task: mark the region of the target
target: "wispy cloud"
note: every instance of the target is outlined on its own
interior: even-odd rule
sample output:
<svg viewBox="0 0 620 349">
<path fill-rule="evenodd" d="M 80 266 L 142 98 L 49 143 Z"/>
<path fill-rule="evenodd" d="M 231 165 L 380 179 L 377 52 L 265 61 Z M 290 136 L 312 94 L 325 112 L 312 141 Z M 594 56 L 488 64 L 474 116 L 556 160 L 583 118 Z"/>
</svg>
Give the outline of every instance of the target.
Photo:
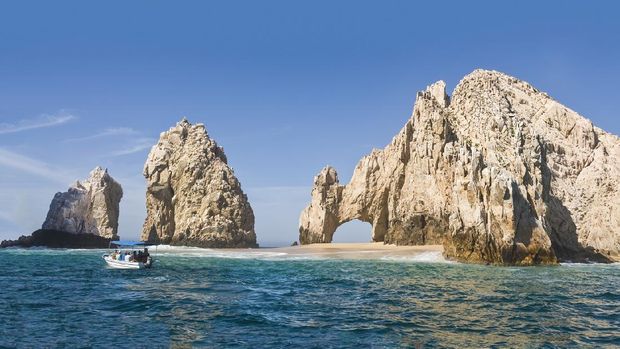
<svg viewBox="0 0 620 349">
<path fill-rule="evenodd" d="M 119 137 L 119 141 L 115 142 L 121 148 L 104 156 L 113 157 L 122 156 L 140 152 L 144 150 L 149 149 L 157 142 L 153 137 L 145 137 L 142 132 L 129 127 L 115 127 L 113 128 L 107 128 L 97 133 L 82 137 L 68 139 L 64 142 L 78 142 L 87 141 L 109 137 Z"/>
<path fill-rule="evenodd" d="M 127 127 L 119 127 L 115 128 L 108 128 L 98 133 L 91 135 L 83 137 L 68 139 L 64 142 L 77 142 L 91 140 L 101 138 L 117 136 L 133 136 L 139 134 L 139 132 L 131 128 Z"/>
<path fill-rule="evenodd" d="M 60 125 L 76 119 L 77 118 L 73 115 L 62 111 L 53 115 L 45 114 L 35 118 L 19 120 L 13 123 L 0 123 L 0 134 L 14 133 L 33 129 L 50 127 Z"/>
<path fill-rule="evenodd" d="M 4 148 L 0 148 L 0 166 L 11 168 L 19 171 L 47 179 L 55 181 L 60 183 L 67 184 L 71 181 L 70 177 L 60 170 L 52 168 L 50 165 L 42 161 L 28 157 L 18 153 L 8 150 Z"/>
<path fill-rule="evenodd" d="M 131 154 L 139 152 L 144 150 L 149 149 L 154 145 L 156 141 L 152 138 L 143 137 L 136 139 L 124 149 L 119 150 L 112 153 L 111 156 L 122 156 Z"/>
</svg>

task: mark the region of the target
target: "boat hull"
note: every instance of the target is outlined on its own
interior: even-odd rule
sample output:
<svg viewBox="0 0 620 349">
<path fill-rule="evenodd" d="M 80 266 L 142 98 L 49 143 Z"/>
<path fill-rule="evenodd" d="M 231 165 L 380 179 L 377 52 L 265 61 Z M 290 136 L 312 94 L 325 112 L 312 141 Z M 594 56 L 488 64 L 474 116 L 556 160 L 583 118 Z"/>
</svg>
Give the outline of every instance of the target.
<svg viewBox="0 0 620 349">
<path fill-rule="evenodd" d="M 134 262 L 117 260 L 113 259 L 108 255 L 104 255 L 103 258 L 107 264 L 109 266 L 116 269 L 142 269 L 150 267 L 150 263 Z"/>
</svg>

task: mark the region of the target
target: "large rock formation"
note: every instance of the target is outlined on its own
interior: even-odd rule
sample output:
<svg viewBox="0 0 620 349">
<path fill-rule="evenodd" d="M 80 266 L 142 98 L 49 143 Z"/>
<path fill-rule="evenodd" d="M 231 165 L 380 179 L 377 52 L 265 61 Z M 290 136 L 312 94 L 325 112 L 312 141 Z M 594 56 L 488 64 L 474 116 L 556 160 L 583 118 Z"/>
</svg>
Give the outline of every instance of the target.
<svg viewBox="0 0 620 349">
<path fill-rule="evenodd" d="M 65 192 L 57 192 L 52 201 L 45 221 L 40 229 L 27 236 L 22 236 L 18 239 L 12 241 L 8 240 L 1 242 L 0 247 L 10 247 L 17 246 L 21 247 L 42 246 L 57 248 L 99 248 L 108 247 L 110 241 L 118 239 L 119 204 L 123 194 L 121 186 L 102 167 L 96 167 L 90 174 L 89 178 L 81 182 L 77 181 Z"/>
<path fill-rule="evenodd" d="M 222 148 L 218 146 L 214 140 L 210 139 L 203 124 L 192 125 L 184 119 L 174 127 L 160 135 L 159 142 L 152 149 L 144 167 L 144 175 L 147 181 L 147 194 L 146 198 L 147 214 L 142 233 L 142 239 L 165 244 L 207 247 L 257 247 L 254 229 L 254 213 L 232 169 L 227 165 L 227 159 Z"/>
<path fill-rule="evenodd" d="M 42 230 L 51 230 L 62 231 L 74 234 L 91 234 L 110 239 L 118 239 L 119 204 L 123 194 L 122 187 L 108 173 L 107 169 L 96 167 L 90 174 L 89 178 L 82 182 L 78 181 L 69 188 L 67 192 L 56 193 L 52 201 L 45 221 L 42 226 Z"/>
<path fill-rule="evenodd" d="M 402 245 L 419 244 L 443 244 L 446 257 L 463 261 L 514 264 L 554 263 L 560 260 L 587 260 L 608 261 L 618 258 L 620 247 L 620 139 L 596 127 L 588 120 L 523 81 L 495 71 L 476 70 L 461 81 L 450 98 L 445 91 L 445 84 L 439 81 L 418 94 L 412 116 L 400 132 L 384 150 L 375 150 L 359 162 L 349 184 L 341 186 L 334 168 L 326 167 L 315 177 L 311 203 L 302 213 L 300 219 L 300 239 L 302 243 L 331 242 L 334 231 L 341 224 L 354 219 L 372 223 L 372 240 Z"/>
</svg>

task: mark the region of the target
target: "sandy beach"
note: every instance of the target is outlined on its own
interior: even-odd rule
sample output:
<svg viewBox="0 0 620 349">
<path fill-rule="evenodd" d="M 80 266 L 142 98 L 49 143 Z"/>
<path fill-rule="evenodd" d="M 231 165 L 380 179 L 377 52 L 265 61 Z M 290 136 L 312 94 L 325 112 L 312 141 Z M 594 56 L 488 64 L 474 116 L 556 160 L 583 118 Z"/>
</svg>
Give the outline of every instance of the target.
<svg viewBox="0 0 620 349">
<path fill-rule="evenodd" d="M 385 244 L 381 242 L 370 242 L 368 243 L 323 243 L 285 247 L 258 249 L 261 251 L 269 251 L 285 253 L 289 255 L 310 256 L 318 256 L 336 258 L 359 259 L 368 259 L 388 257 L 411 257 L 426 254 L 430 254 L 439 256 L 443 251 L 443 247 L 439 245 L 407 246 L 400 246 Z"/>
</svg>

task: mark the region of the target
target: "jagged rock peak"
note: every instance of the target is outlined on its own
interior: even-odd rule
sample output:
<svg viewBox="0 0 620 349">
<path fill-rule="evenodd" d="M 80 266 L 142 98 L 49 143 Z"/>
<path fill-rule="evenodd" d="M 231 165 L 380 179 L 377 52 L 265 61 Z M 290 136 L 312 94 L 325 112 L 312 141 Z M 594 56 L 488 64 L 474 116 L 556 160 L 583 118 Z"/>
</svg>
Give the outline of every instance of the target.
<svg viewBox="0 0 620 349">
<path fill-rule="evenodd" d="M 461 79 L 450 98 L 445 92 L 445 84 L 439 81 L 418 94 L 411 118 L 385 149 L 371 152 L 359 162 L 349 183 L 345 185 L 322 179 L 336 177 L 334 169 L 324 169 L 315 180 L 311 202 L 300 216 L 300 239 L 301 243 L 330 242 L 336 228 L 345 222 L 356 219 L 372 223 L 372 240 L 398 244 L 443 244 L 445 256 L 464 261 L 515 264 L 554 263 L 558 260 L 594 260 L 607 261 L 618 258 L 620 250 L 620 139 L 593 126 L 591 122 L 525 82 L 497 71 L 477 70 Z"/>
<path fill-rule="evenodd" d="M 425 91 L 418 93 L 418 97 L 424 97 L 425 94 L 433 98 L 440 106 L 444 108 L 448 106 L 450 102 L 449 97 L 446 92 L 446 85 L 444 81 L 441 80 L 434 83 L 427 87 Z"/>
<path fill-rule="evenodd" d="M 121 186 L 109 175 L 107 170 L 98 166 L 90 172 L 89 177 L 82 181 L 77 181 L 65 192 L 58 192 L 53 198 L 45 221 L 41 229 L 62 231 L 74 234 L 92 234 L 111 239 L 118 238 L 118 228 L 119 206 L 123 193 Z"/>
<path fill-rule="evenodd" d="M 336 171 L 333 167 L 328 165 L 316 176 L 314 181 L 315 185 L 327 186 L 339 183 L 338 176 Z"/>
<path fill-rule="evenodd" d="M 184 117 L 176 126 L 161 134 L 158 143 L 151 149 L 144 167 L 144 175 L 147 181 L 146 205 L 147 213 L 142 234 L 143 239 L 166 244 L 208 247 L 257 247 L 254 229 L 254 213 L 233 171 L 228 165 L 224 151 L 214 140 L 209 137 L 203 124 L 192 124 Z"/>
</svg>

